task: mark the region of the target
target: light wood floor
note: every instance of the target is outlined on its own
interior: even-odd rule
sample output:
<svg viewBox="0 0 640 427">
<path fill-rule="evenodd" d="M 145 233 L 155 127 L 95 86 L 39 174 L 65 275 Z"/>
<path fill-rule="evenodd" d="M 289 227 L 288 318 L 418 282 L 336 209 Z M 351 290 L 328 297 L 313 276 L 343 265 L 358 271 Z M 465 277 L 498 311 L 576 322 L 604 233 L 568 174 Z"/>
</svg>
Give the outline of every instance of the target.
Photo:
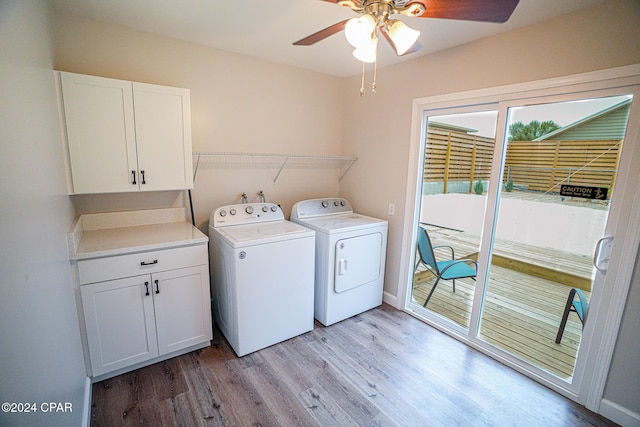
<svg viewBox="0 0 640 427">
<path fill-rule="evenodd" d="M 214 346 L 106 380 L 93 385 L 91 426 L 145 425 L 152 426 L 442 426 L 595 426 L 612 425 L 608 421 L 401 311 L 385 305 L 328 327 L 317 324 L 313 331 L 238 359 L 217 330 Z"/>
<path fill-rule="evenodd" d="M 581 337 L 582 325 L 575 314 L 570 314 L 561 343 L 556 345 L 555 339 L 569 291 L 575 284 L 570 278 L 569 283 L 560 283 L 492 264 L 490 273 L 479 334 L 480 338 L 528 361 L 563 378 L 568 378 L 572 376 Z M 456 293 L 453 292 L 451 282 L 441 281 L 428 304 L 428 309 L 440 314 L 463 326 L 468 328 L 473 297 L 476 286 L 472 279 L 456 280 Z M 537 249 L 512 243 L 498 242 L 495 250 L 506 256 L 517 257 L 527 263 L 542 264 L 561 270 L 572 270 L 589 281 L 592 270 L 589 258 L 547 249 Z M 454 246 L 457 259 L 477 249 L 478 239 L 456 231 L 428 228 L 434 246 L 448 244 Z M 422 306 L 434 282 L 434 277 L 429 271 L 417 273 L 414 283 L 413 300 Z M 591 294 L 585 290 L 585 296 L 589 299 Z"/>
</svg>

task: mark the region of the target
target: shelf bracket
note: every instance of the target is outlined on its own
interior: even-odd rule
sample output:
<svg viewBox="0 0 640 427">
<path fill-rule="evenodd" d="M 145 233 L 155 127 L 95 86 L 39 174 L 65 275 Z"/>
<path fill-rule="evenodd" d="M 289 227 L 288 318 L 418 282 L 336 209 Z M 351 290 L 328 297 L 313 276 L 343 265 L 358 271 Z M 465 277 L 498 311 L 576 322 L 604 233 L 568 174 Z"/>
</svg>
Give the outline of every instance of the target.
<svg viewBox="0 0 640 427">
<path fill-rule="evenodd" d="M 285 158 L 273 181 L 273 184 L 275 184 L 280 175 L 282 171 L 286 165 L 289 159 L 289 157 L 285 157 Z"/>
<path fill-rule="evenodd" d="M 193 173 L 193 181 L 195 184 L 196 176 L 197 172 L 201 157 L 201 154 L 199 153 L 195 153 L 193 154 L 197 156 L 196 162 Z"/>
<path fill-rule="evenodd" d="M 338 180 L 340 182 L 342 179 L 353 165 L 354 164 L 356 160 L 350 160 L 350 162 L 349 164 L 344 171 L 340 176 Z"/>
</svg>

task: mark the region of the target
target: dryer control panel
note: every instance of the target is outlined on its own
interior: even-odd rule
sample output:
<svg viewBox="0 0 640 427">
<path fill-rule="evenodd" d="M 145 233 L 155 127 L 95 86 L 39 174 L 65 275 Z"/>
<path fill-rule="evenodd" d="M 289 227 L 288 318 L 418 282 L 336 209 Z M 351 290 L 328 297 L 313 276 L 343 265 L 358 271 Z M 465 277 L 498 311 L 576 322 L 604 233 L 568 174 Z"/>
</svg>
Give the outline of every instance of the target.
<svg viewBox="0 0 640 427">
<path fill-rule="evenodd" d="M 216 209 L 212 214 L 210 218 L 210 225 L 217 227 L 266 222 L 273 221 L 280 221 L 284 220 L 284 215 L 281 209 L 278 205 L 271 203 L 251 203 L 247 204 L 238 204 L 223 206 Z"/>
<path fill-rule="evenodd" d="M 311 199 L 298 202 L 293 206 L 291 214 L 291 219 L 302 219 L 322 216 L 353 213 L 352 207 L 348 200 L 341 198 L 330 198 L 326 199 Z"/>
</svg>

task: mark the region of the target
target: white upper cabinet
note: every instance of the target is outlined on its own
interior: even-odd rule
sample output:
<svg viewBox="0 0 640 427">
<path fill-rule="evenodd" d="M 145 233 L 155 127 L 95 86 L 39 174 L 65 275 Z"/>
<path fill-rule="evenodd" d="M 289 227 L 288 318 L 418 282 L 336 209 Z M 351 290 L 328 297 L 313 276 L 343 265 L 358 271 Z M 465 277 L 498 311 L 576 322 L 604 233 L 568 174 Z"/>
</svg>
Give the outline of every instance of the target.
<svg viewBox="0 0 640 427">
<path fill-rule="evenodd" d="M 189 90 L 176 88 L 133 82 L 133 88 L 134 110 L 138 160 L 138 166 L 140 173 L 140 190 L 164 190 L 192 188 L 193 184 L 190 115 L 190 103 Z"/>
<path fill-rule="evenodd" d="M 191 152 L 190 95 L 189 90 L 71 73 L 61 72 L 60 76 L 67 137 L 72 194 L 108 193 L 119 192 L 173 190 L 193 188 Z"/>
</svg>

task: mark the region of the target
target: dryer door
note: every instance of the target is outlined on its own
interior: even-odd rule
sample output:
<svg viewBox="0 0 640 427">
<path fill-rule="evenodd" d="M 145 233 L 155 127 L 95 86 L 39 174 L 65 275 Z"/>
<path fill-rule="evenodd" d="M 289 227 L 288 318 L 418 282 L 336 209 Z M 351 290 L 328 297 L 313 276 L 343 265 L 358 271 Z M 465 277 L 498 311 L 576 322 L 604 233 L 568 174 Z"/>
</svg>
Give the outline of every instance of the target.
<svg viewBox="0 0 640 427">
<path fill-rule="evenodd" d="M 372 233 L 365 235 L 357 236 L 336 241 L 335 248 L 335 272 L 334 289 L 337 293 L 346 291 L 375 280 L 380 276 L 382 248 L 383 237 L 381 233 Z"/>
</svg>

